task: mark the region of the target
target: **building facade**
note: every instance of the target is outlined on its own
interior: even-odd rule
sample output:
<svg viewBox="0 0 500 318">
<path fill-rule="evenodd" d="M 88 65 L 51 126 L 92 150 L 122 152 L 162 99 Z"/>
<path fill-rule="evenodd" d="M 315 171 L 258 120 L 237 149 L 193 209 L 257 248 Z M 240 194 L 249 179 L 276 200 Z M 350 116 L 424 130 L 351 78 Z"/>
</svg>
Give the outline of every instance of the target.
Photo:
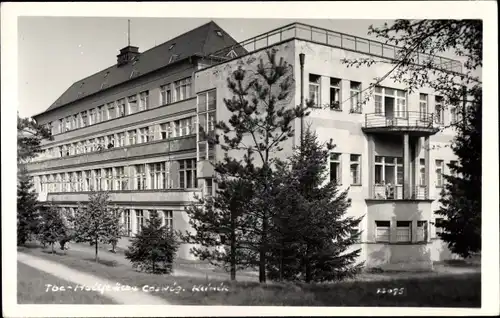
<svg viewBox="0 0 500 318">
<path fill-rule="evenodd" d="M 337 145 L 330 154 L 329 176 L 344 188 L 348 187 L 352 205 L 349 211 L 351 215 L 364 217 L 360 227 L 362 234 L 358 247 L 363 251 L 360 258 L 367 266 L 389 269 L 420 269 L 432 267 L 432 261 L 454 257 L 437 237 L 439 219 L 434 215 L 444 180 L 442 174 L 449 173 L 447 163 L 456 159 L 449 146 L 454 135 L 453 128 L 442 128 L 456 119 L 456 110 L 443 105 L 442 98 L 426 88 L 410 94 L 403 85 L 387 79 L 376 84 L 372 97 L 362 104 L 365 89 L 389 71 L 392 66 L 385 62 L 370 67 L 348 68 L 341 59 L 374 57 L 380 60 L 396 59 L 396 48 L 384 44 L 298 23 L 291 24 L 240 43 L 212 22 L 142 53 L 132 46 L 122 49 L 115 66 L 75 83 L 45 112 L 34 117 L 38 122 L 51 127 L 55 140 L 43 144 L 45 153 L 28 165 L 41 200 L 51 201 L 62 208 L 75 210 L 78 203 L 86 200 L 91 189 L 108 190 L 114 204 L 125 209 L 122 220 L 128 235 L 133 236 L 144 223 L 150 210 L 159 210 L 166 224 L 178 230 L 190 230 L 184 207 L 194 200 L 196 195 L 212 195 L 214 190 L 212 161 L 222 158 L 225 154 L 219 146 L 211 147 L 199 132 L 215 131 L 215 121 L 228 119 L 230 115 L 222 99 L 232 97 L 227 87 L 227 77 L 240 66 L 246 69 L 255 69 L 261 60 L 266 60 L 266 51 L 274 50 L 278 59 L 287 62 L 295 80 L 294 93 L 288 103 L 290 107 L 301 104 L 300 90 L 303 84 L 305 98 L 314 100 L 315 107 L 305 121 L 317 134 L 321 142 L 332 140 Z M 301 123 L 297 120 L 294 124 L 295 137 L 286 141 L 280 156 L 286 156 L 300 140 Z M 461 66 L 457 61 L 442 58 L 440 62 L 443 68 L 455 70 Z M 178 257 L 191 258 L 188 245 L 182 245 Z M 300 76 L 300 54 L 305 56 L 303 80 Z"/>
</svg>

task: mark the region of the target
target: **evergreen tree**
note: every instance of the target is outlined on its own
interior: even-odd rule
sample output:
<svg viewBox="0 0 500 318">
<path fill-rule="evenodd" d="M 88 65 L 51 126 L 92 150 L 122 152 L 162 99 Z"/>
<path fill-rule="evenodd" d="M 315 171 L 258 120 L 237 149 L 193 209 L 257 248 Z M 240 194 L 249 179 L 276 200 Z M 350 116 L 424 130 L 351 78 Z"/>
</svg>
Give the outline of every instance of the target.
<svg viewBox="0 0 500 318">
<path fill-rule="evenodd" d="M 444 216 L 442 226 L 444 231 L 438 235 L 442 240 L 448 243 L 448 247 L 452 252 L 465 258 L 481 251 L 481 195 L 482 157 L 482 92 L 479 88 L 474 95 L 474 100 L 465 119 L 464 124 L 453 141 L 452 149 L 458 160 L 458 164 L 448 164 L 452 174 L 443 176 L 446 181 L 440 200 L 441 208 L 434 213 Z"/>
<path fill-rule="evenodd" d="M 126 258 L 132 262 L 134 268 L 137 268 L 142 271 L 151 272 L 155 274 L 171 274 L 173 263 L 178 247 L 178 243 L 172 230 L 166 226 L 162 226 L 162 222 L 156 210 L 151 210 L 149 217 L 142 229 L 133 240 L 127 251 L 125 252 Z"/>
<path fill-rule="evenodd" d="M 304 135 L 302 145 L 296 149 L 290 160 L 290 170 L 281 169 L 285 186 L 280 188 L 275 205 L 280 212 L 276 214 L 281 222 L 275 222 L 275 229 L 272 233 L 278 233 L 274 241 L 280 243 L 274 250 L 274 271 L 283 279 L 301 279 L 307 282 L 336 280 L 354 276 L 361 268 L 363 264 L 355 264 L 356 259 L 359 255 L 360 250 L 347 251 L 355 243 L 360 234 L 354 231 L 362 219 L 345 216 L 350 205 L 350 200 L 347 196 L 349 188 L 341 192 L 336 182 L 326 182 L 326 175 L 329 152 L 333 147 L 331 143 L 325 148 L 317 142 L 317 136 L 308 129 Z"/>
<path fill-rule="evenodd" d="M 244 153 L 250 158 L 256 158 L 261 162 L 254 165 L 252 160 L 239 161 L 231 158 L 226 154 L 224 160 L 215 164 L 215 170 L 219 175 L 229 178 L 251 180 L 253 196 L 247 199 L 247 209 L 240 211 L 246 215 L 237 219 L 244 220 L 252 219 L 252 229 L 247 234 L 250 242 L 256 242 L 259 250 L 259 282 L 266 282 L 266 259 L 268 252 L 268 238 L 269 224 L 272 217 L 269 205 L 272 199 L 270 189 L 273 171 L 273 155 L 282 150 L 281 146 L 284 141 L 294 135 L 292 123 L 295 118 L 305 115 L 305 110 L 300 107 L 289 107 L 293 89 L 293 80 L 291 68 L 282 58 L 277 62 L 276 50 L 266 51 L 267 59 L 266 63 L 261 59 L 257 65 L 256 71 L 243 69 L 243 60 L 227 80 L 229 90 L 234 96 L 230 99 L 224 99 L 225 106 L 231 113 L 230 119 L 226 122 L 217 122 L 216 129 L 223 131 L 223 143 L 217 134 L 213 140 L 209 135 L 209 143 L 217 142 L 221 144 L 221 148 L 226 151 L 240 151 Z"/>
<path fill-rule="evenodd" d="M 119 221 L 119 217 L 116 217 L 115 212 L 109 205 L 109 194 L 106 192 L 92 192 L 89 196 L 88 203 L 85 205 L 80 205 L 76 214 L 74 223 L 75 225 L 75 240 L 78 242 L 87 242 L 94 246 L 95 246 L 95 259 L 98 263 L 98 249 L 99 243 L 104 244 L 110 244 L 117 239 L 116 233 L 113 229 L 118 226 Z"/>
<path fill-rule="evenodd" d="M 67 229 L 62 215 L 60 210 L 51 204 L 48 208 L 43 209 L 43 212 L 41 213 L 42 217 L 39 234 L 39 239 L 43 245 L 49 244 L 52 249 L 52 253 L 54 253 L 54 244 L 67 234 Z"/>
<path fill-rule="evenodd" d="M 51 132 L 45 127 L 38 124 L 31 118 L 21 118 L 18 113 L 17 122 L 17 154 L 18 164 L 24 163 L 37 156 L 41 151 L 41 144 L 44 139 L 52 140 Z"/>
<path fill-rule="evenodd" d="M 196 245 L 190 249 L 193 255 L 203 260 L 209 260 L 211 264 L 218 266 L 230 271 L 231 280 L 236 280 L 236 270 L 255 266 L 259 249 L 257 244 L 251 241 L 251 228 L 255 225 L 248 223 L 252 220 L 245 214 L 248 198 L 252 197 L 252 186 L 248 179 L 229 179 L 221 177 L 217 181 L 218 188 L 214 197 L 208 196 L 199 198 L 197 202 L 186 209 L 193 232 L 186 231 L 181 237 L 185 242 Z"/>
<path fill-rule="evenodd" d="M 37 196 L 33 188 L 32 178 L 28 175 L 25 168 L 21 168 L 18 175 L 17 192 L 17 245 L 24 245 L 29 239 L 38 234 L 40 223 L 40 217 Z"/>
</svg>

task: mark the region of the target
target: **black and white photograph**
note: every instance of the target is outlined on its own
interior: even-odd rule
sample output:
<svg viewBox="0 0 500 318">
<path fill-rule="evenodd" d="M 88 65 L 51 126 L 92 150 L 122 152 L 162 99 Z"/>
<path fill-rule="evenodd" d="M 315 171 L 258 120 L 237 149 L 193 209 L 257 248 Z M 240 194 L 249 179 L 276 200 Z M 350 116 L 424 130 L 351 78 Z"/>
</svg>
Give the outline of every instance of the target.
<svg viewBox="0 0 500 318">
<path fill-rule="evenodd" d="M 5 317 L 84 316 L 120 316 L 415 315 L 499 315 L 498 103 L 498 55 L 496 3 L 487 1 L 399 2 L 352 2 L 308 2 L 2 3 L 2 250 L 4 310 Z"/>
</svg>

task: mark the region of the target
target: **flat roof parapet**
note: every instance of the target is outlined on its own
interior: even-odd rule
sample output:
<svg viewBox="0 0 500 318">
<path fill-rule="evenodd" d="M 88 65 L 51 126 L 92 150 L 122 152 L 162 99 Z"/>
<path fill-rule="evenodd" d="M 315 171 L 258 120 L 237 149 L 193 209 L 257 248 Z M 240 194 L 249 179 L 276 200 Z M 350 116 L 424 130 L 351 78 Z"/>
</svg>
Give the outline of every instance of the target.
<svg viewBox="0 0 500 318">
<path fill-rule="evenodd" d="M 209 55 L 224 58 L 224 62 L 218 62 L 212 59 L 212 64 L 208 67 L 223 63 L 242 56 L 231 57 L 228 53 L 236 48 L 243 49 L 248 54 L 277 44 L 292 39 L 298 39 L 330 46 L 383 58 L 394 60 L 398 60 L 398 54 L 401 48 L 394 45 L 386 44 L 382 42 L 359 37 L 335 31 L 296 22 L 267 32 L 243 41 L 235 45 L 229 46 L 221 50 L 212 53 Z M 462 64 L 460 61 L 440 56 L 433 56 L 423 53 L 416 53 L 415 59 L 416 64 L 422 64 L 430 62 L 432 66 L 438 69 L 451 72 L 462 73 Z"/>
</svg>

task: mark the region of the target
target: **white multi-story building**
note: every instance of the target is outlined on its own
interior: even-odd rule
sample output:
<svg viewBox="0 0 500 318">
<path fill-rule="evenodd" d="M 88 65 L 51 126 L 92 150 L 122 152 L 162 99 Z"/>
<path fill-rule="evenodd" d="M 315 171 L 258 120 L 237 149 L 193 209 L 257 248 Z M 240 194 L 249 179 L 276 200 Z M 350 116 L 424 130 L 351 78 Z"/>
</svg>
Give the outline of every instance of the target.
<svg viewBox="0 0 500 318">
<path fill-rule="evenodd" d="M 456 159 L 448 146 L 454 135 L 453 128 L 440 129 L 454 119 L 456 112 L 442 103 L 442 98 L 426 87 L 410 95 L 403 85 L 387 79 L 377 84 L 371 98 L 363 105 L 361 92 L 393 67 L 388 63 L 360 68 L 347 68 L 342 59 L 374 56 L 379 59 L 393 60 L 397 51 L 394 47 L 374 41 L 297 23 L 277 29 L 238 44 L 223 30 L 212 22 L 142 53 L 132 46 L 122 49 L 116 65 L 75 83 L 46 111 L 34 117 L 39 123 L 51 126 L 55 140 L 44 143 L 45 154 L 36 161 L 27 165 L 42 199 L 52 201 L 63 208 L 75 209 L 78 202 L 86 201 L 90 188 L 108 190 L 114 203 L 124 209 L 123 223 L 131 235 L 135 235 L 151 209 L 160 210 L 165 222 L 177 230 L 189 229 L 187 217 L 182 208 L 193 200 L 195 194 L 210 195 L 214 192 L 212 160 L 220 159 L 224 153 L 218 146 L 211 148 L 198 131 L 214 131 L 214 122 L 230 118 L 222 99 L 232 97 L 227 87 L 227 77 L 240 65 L 247 69 L 255 68 L 260 59 L 266 60 L 266 50 L 273 49 L 277 55 L 290 65 L 295 79 L 295 91 L 289 107 L 301 104 L 300 90 L 303 84 L 305 98 L 314 100 L 317 106 L 304 122 L 318 133 L 320 141 L 326 142 L 332 139 L 336 145 L 330 156 L 329 165 L 330 178 L 349 190 L 352 205 L 349 214 L 364 217 L 360 227 L 362 235 L 359 245 L 362 249 L 361 259 L 370 267 L 382 267 L 387 269 L 428 268 L 434 261 L 453 257 L 437 236 L 439 219 L 434 215 L 443 183 L 442 173 L 448 173 L 447 163 Z M 298 119 L 294 124 L 296 135 L 286 142 L 282 154 L 287 155 L 300 140 L 300 127 Z M 460 69 L 460 62 L 442 58 L 441 67 Z M 178 257 L 189 258 L 188 246 L 182 246 Z M 300 58 L 303 53 L 304 59 L 302 78 Z"/>
</svg>

